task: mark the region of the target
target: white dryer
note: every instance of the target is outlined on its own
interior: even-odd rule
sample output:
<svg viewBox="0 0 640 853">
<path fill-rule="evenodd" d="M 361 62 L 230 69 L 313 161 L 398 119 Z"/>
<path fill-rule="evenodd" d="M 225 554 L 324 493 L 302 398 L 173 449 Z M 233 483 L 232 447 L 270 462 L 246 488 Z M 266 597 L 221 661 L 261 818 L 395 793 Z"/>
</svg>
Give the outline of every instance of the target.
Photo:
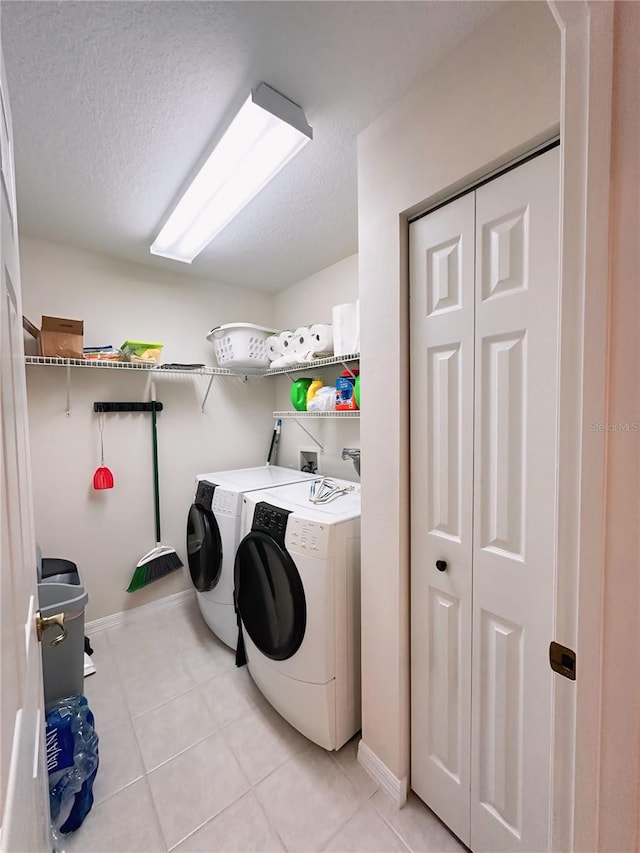
<svg viewBox="0 0 640 853">
<path fill-rule="evenodd" d="M 278 712 L 309 739 L 329 750 L 339 749 L 360 727 L 360 486 L 340 479 L 333 482 L 351 490 L 320 506 L 310 502 L 310 483 L 301 483 L 244 495 L 243 529 L 246 534 L 238 547 L 235 568 L 236 597 L 249 672 L 260 690 Z"/>
<path fill-rule="evenodd" d="M 227 645 L 236 650 L 238 631 L 233 599 L 233 577 L 235 553 L 241 537 L 242 497 L 247 491 L 318 478 L 316 476 L 285 468 L 267 465 L 258 467 L 200 474 L 196 479 L 197 486 L 195 499 L 188 513 L 187 528 L 187 549 L 190 574 L 202 615 L 209 628 Z"/>
</svg>

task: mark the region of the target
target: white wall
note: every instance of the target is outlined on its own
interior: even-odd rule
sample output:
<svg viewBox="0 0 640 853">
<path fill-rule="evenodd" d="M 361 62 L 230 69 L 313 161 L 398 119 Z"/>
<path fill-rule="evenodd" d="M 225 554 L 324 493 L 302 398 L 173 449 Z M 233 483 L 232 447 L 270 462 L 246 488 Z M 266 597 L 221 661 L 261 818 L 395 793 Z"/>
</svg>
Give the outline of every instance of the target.
<svg viewBox="0 0 640 853">
<path fill-rule="evenodd" d="M 353 255 L 278 293 L 274 299 L 274 326 L 284 329 L 317 323 L 332 323 L 332 306 L 358 299 L 358 255 Z M 341 461 L 341 451 L 343 447 L 360 447 L 359 420 L 305 420 L 303 424 L 323 446 L 323 453 L 293 420 L 283 420 L 281 440 L 277 463 L 292 467 L 298 467 L 300 450 L 318 451 L 319 473 L 358 481 L 351 461 Z M 271 379 L 276 385 L 276 409 L 281 410 L 291 410 L 290 394 L 291 381 L 287 375 Z M 335 385 L 336 378 L 343 371 L 340 365 L 318 371 L 317 375 L 327 384 Z M 308 372 L 299 375 L 311 376 Z M 297 378 L 297 374 L 291 374 L 293 378 Z"/>
<path fill-rule="evenodd" d="M 454 51 L 416 87 L 360 135 L 358 154 L 359 215 L 359 266 L 363 379 L 368 390 L 361 420 L 362 450 L 370 464 L 363 465 L 362 567 L 363 740 L 401 781 L 409 774 L 409 490 L 408 421 L 409 382 L 407 340 L 408 316 L 406 215 L 468 183 L 557 129 L 560 113 L 560 34 L 545 3 L 507 3 Z M 388 330 L 382 345 L 378 330 Z"/>
<path fill-rule="evenodd" d="M 99 460 L 99 431 L 93 400 L 148 400 L 147 376 L 120 371 L 71 370 L 71 417 L 65 415 L 66 371 L 57 367 L 27 367 L 36 535 L 45 555 L 66 557 L 78 562 L 90 596 L 86 619 L 96 619 L 190 587 L 186 568 L 131 595 L 124 592 L 139 558 L 154 545 L 150 419 L 148 415 L 109 415 L 105 417 L 105 461 L 115 475 L 115 489 L 96 493 L 92 487 L 92 477 Z M 85 320 L 85 345 L 121 344 L 126 338 L 164 342 L 163 361 L 216 363 L 205 334 L 216 324 L 241 320 L 272 325 L 272 296 L 168 273 L 63 246 L 22 237 L 21 248 L 24 313 L 38 326 L 42 313 Z M 200 403 L 208 381 L 207 377 L 163 378 L 157 381 L 158 397 L 167 407 L 159 416 L 160 480 L 163 542 L 176 548 L 185 562 L 185 525 L 196 473 L 264 463 L 269 444 L 275 393 L 270 381 L 257 379 L 245 383 L 238 377 L 215 377 L 204 415 Z"/>
<path fill-rule="evenodd" d="M 358 255 L 354 254 L 291 286 L 274 296 L 273 315 L 276 326 L 283 329 L 316 323 L 332 323 L 332 307 L 337 304 L 355 301 L 358 297 Z"/>
</svg>

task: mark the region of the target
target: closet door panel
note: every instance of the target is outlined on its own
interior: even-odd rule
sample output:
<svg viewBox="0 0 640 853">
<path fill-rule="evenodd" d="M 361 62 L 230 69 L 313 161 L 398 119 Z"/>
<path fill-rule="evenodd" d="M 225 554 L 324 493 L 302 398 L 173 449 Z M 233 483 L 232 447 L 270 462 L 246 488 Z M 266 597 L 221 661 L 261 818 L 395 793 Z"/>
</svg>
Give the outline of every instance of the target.
<svg viewBox="0 0 640 853">
<path fill-rule="evenodd" d="M 412 787 L 467 845 L 469 841 L 471 617 L 471 583 L 473 460 L 474 265 L 474 201 L 472 193 L 410 225 L 411 480 L 412 522 L 411 540 L 412 706 Z M 446 562 L 445 572 L 435 568 L 438 561 Z"/>
<path fill-rule="evenodd" d="M 552 676 L 547 653 L 553 634 L 553 599 L 555 580 L 555 528 L 557 513 L 557 424 L 559 297 L 558 281 L 559 149 L 552 150 L 476 190 L 476 305 L 474 541 L 473 550 L 473 640 L 471 846 L 474 851 L 543 851 L 549 848 Z"/>
</svg>

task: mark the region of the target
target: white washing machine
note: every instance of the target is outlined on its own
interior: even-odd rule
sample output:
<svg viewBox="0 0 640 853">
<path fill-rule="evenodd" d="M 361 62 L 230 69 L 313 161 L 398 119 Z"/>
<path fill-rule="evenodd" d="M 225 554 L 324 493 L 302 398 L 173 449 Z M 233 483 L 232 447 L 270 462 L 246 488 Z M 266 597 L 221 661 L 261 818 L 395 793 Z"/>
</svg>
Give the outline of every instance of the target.
<svg viewBox="0 0 640 853">
<path fill-rule="evenodd" d="M 312 741 L 329 750 L 337 750 L 360 729 L 360 485 L 341 480 L 332 481 L 351 490 L 320 506 L 310 502 L 310 483 L 299 483 L 244 495 L 243 530 L 246 534 L 238 547 L 235 568 L 236 601 L 241 620 L 247 663 L 251 676 L 269 702 L 289 722 Z"/>
<path fill-rule="evenodd" d="M 312 475 L 281 467 L 266 466 L 200 474 L 196 479 L 197 486 L 195 499 L 189 511 L 187 523 L 187 548 L 189 569 L 203 618 L 213 633 L 232 649 L 236 649 L 238 633 L 233 597 L 235 553 L 241 537 L 242 497 L 247 491 L 296 482 L 317 479 L 317 475 Z"/>
</svg>

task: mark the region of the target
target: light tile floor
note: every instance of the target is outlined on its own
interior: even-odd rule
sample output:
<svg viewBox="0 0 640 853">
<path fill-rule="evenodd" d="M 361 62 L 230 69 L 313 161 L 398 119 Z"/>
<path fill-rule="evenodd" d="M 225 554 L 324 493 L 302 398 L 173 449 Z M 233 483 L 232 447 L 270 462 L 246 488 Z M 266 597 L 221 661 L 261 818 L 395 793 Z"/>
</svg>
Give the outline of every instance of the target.
<svg viewBox="0 0 640 853">
<path fill-rule="evenodd" d="M 65 838 L 65 850 L 109 853 L 141 851 L 225 851 L 335 851 L 425 851 L 441 853 L 465 849 L 425 806 L 413 795 L 401 811 L 356 762 L 357 736 L 337 753 L 328 753 L 299 734 L 268 705 L 250 679 L 246 668 L 236 669 L 233 654 L 211 634 L 201 618 L 194 599 L 184 604 L 149 615 L 134 623 L 95 634 L 91 639 L 97 672 L 85 680 L 85 689 L 100 738 L 100 766 L 94 787 L 95 803 L 82 828 Z"/>
</svg>

